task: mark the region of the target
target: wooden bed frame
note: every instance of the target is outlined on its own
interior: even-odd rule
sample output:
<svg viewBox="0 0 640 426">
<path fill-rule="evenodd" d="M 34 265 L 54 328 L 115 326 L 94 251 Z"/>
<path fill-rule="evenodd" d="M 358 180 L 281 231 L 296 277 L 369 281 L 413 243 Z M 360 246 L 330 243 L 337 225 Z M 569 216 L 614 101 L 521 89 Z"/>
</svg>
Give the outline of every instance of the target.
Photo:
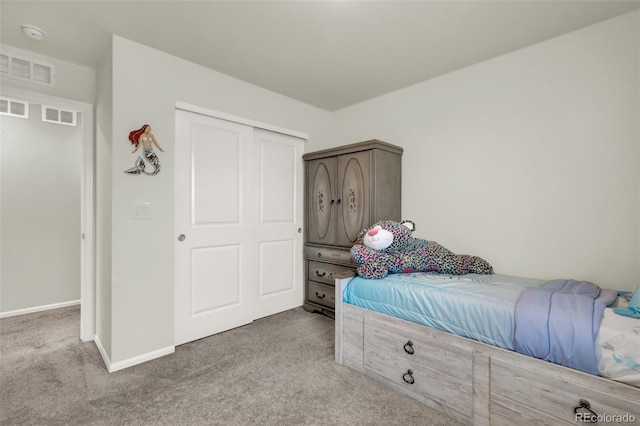
<svg viewBox="0 0 640 426">
<path fill-rule="evenodd" d="M 640 388 L 589 374 L 499 348 L 341 302 L 343 290 L 355 276 L 351 273 L 335 276 L 335 362 L 359 371 L 467 424 L 480 425 L 502 425 L 529 424 L 552 425 L 573 424 L 595 420 L 600 424 L 640 424 Z"/>
</svg>

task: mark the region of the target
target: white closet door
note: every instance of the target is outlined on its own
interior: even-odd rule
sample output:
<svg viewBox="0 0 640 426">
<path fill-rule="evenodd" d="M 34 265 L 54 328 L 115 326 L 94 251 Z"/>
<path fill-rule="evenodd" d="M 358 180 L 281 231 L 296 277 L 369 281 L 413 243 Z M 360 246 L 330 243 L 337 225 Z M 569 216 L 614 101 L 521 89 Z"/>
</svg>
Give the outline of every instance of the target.
<svg viewBox="0 0 640 426">
<path fill-rule="evenodd" d="M 175 216 L 176 230 L 175 257 L 175 345 L 181 344 L 249 323 L 253 320 L 251 306 L 255 296 L 255 279 L 257 267 L 254 232 L 256 219 L 255 189 L 253 179 L 254 156 L 252 127 L 194 113 L 178 110 L 176 115 L 175 180 Z"/>
<path fill-rule="evenodd" d="M 181 344 L 249 323 L 255 319 L 300 306 L 303 302 L 303 164 L 302 159 L 303 139 L 178 109 L 176 115 L 175 182 L 175 220 L 176 232 L 175 255 L 175 345 Z"/>
<path fill-rule="evenodd" d="M 256 128 L 255 136 L 257 160 L 255 177 L 258 199 L 258 219 L 256 240 L 258 269 L 257 290 L 257 298 L 253 308 L 253 314 L 255 319 L 300 306 L 303 302 L 303 206 L 303 140 L 298 138 Z"/>
</svg>

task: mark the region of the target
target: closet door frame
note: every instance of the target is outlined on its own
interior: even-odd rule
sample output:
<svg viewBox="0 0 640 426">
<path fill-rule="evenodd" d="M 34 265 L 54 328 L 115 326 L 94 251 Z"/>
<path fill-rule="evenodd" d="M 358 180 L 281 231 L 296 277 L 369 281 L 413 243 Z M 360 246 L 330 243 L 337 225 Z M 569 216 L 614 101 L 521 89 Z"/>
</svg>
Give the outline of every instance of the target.
<svg viewBox="0 0 640 426">
<path fill-rule="evenodd" d="M 280 134 L 280 138 L 283 136 L 298 139 L 302 142 L 308 140 L 308 135 L 304 133 L 267 124 L 200 107 L 180 102 L 176 102 L 176 117 L 178 117 L 178 112 L 183 111 L 200 115 L 220 120 L 224 120 L 235 124 L 252 128 L 254 136 L 262 130 L 269 132 Z M 296 291 L 291 291 L 287 288 L 281 288 L 277 282 L 270 280 L 270 284 L 267 283 L 268 287 L 264 293 L 259 293 L 264 289 L 252 289 L 251 293 L 255 293 L 255 297 L 250 297 L 256 301 L 262 297 L 266 298 L 270 297 L 269 291 L 283 294 L 288 298 L 289 302 L 273 305 L 276 306 L 283 306 L 291 302 L 291 297 L 286 295 L 289 293 L 295 295 Z M 300 182 L 295 183 L 295 187 L 300 186 L 299 191 L 299 202 L 297 208 L 299 220 L 295 220 L 302 226 L 304 222 L 302 212 L 304 208 L 302 200 L 302 155 L 303 147 L 299 153 L 299 163 L 296 167 Z M 294 248 L 299 246 L 300 255 L 299 266 L 295 271 L 300 272 L 299 282 L 300 281 L 299 301 L 301 306 L 304 298 L 302 286 L 303 281 L 302 266 L 302 229 L 300 228 L 296 230 L 300 237 L 299 243 L 293 243 Z M 252 310 L 256 319 L 271 313 L 264 309 L 258 309 L 254 306 Z M 187 334 L 182 333 L 183 337 L 174 336 L 174 341 L 178 344 L 185 343 L 193 338 L 186 338 Z M 176 238 L 183 231 L 179 229 L 178 217 L 174 218 Z M 254 181 L 253 184 L 260 186 L 260 176 L 257 175 L 249 179 Z M 277 227 L 277 224 L 263 224 L 266 226 L 265 231 L 270 228 Z M 283 246 L 285 238 L 296 238 L 291 236 L 287 237 L 283 237 L 283 241 L 276 241 Z M 178 281 L 173 284 L 176 286 L 176 298 L 178 294 Z M 174 324 L 176 320 L 177 310 L 174 314 Z M 176 271 L 176 280 L 178 280 L 178 272 Z M 178 262 L 177 257 L 173 262 Z M 282 142 L 286 142 L 286 137 Z M 260 221 L 256 221 L 257 226 Z M 277 135 L 274 136 L 278 139 Z"/>
<path fill-rule="evenodd" d="M 299 138 L 305 140 L 309 138 L 308 134 L 302 132 L 281 127 L 229 114 L 179 101 L 176 104 L 176 109 L 200 114 L 237 123 L 260 129 L 266 130 L 282 134 Z"/>
</svg>

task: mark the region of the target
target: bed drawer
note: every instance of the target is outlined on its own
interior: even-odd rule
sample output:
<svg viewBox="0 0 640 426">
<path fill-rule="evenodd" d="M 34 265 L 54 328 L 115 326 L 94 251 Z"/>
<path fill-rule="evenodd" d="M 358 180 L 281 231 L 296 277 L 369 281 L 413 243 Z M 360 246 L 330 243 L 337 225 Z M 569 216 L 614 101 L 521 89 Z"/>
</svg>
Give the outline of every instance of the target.
<svg viewBox="0 0 640 426">
<path fill-rule="evenodd" d="M 354 268 L 344 266 L 312 261 L 308 261 L 308 278 L 310 281 L 314 281 L 334 286 L 335 281 L 333 276 L 338 273 L 349 272 L 354 270 Z"/>
<path fill-rule="evenodd" d="M 535 424 L 537 426 L 554 426 L 571 425 L 576 423 L 570 423 L 564 422 L 555 417 L 551 416 L 539 411 L 517 403 L 506 398 L 499 397 L 494 394 L 491 401 L 490 410 L 491 426 L 498 426 L 529 425 Z"/>
<path fill-rule="evenodd" d="M 640 389 L 629 386 L 628 392 L 621 394 L 614 394 L 608 390 L 608 384 L 607 379 L 593 378 L 603 386 L 583 386 L 580 382 L 587 373 L 575 372 L 576 381 L 565 373 L 561 378 L 553 374 L 554 366 L 542 361 L 537 362 L 542 368 L 535 368 L 534 364 L 525 366 L 493 358 L 491 362 L 491 387 L 492 400 L 502 401 L 501 406 L 506 405 L 505 401 L 510 401 L 547 414 L 565 422 L 575 424 L 577 420 L 573 409 L 580 406 L 581 401 L 586 401 L 589 405 L 591 410 L 605 419 L 598 424 L 616 423 L 615 421 L 607 420 L 632 416 L 635 420 L 627 423 L 634 424 L 640 424 Z"/>
<path fill-rule="evenodd" d="M 408 391 L 428 398 L 468 416 L 472 415 L 472 387 L 471 383 L 457 379 L 448 375 L 413 362 L 405 358 L 365 344 L 364 359 L 365 370 L 375 373 L 398 385 Z"/>
<path fill-rule="evenodd" d="M 315 259 L 326 262 L 336 262 L 348 264 L 353 264 L 350 253 L 350 249 L 343 249 L 331 247 L 311 246 L 306 246 L 305 251 L 305 256 L 309 259 Z"/>
<path fill-rule="evenodd" d="M 471 346 L 466 347 L 459 337 L 438 333 L 432 333 L 430 329 L 405 322 L 397 323 L 401 321 L 394 318 L 369 315 L 365 320 L 365 343 L 389 352 L 413 362 L 421 364 L 431 369 L 443 372 L 460 380 L 472 382 L 472 366 L 473 352 Z"/>
<path fill-rule="evenodd" d="M 308 299 L 309 301 L 317 303 L 333 308 L 335 307 L 335 292 L 334 288 L 326 285 L 311 281 L 308 281 Z"/>
</svg>

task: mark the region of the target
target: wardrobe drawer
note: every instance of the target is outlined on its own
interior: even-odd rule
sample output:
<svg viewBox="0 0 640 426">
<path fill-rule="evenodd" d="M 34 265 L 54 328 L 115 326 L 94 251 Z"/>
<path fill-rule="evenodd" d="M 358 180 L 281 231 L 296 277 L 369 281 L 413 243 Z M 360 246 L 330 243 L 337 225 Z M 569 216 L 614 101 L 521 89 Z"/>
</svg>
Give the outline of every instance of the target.
<svg viewBox="0 0 640 426">
<path fill-rule="evenodd" d="M 306 257 L 310 259 L 316 259 L 327 262 L 337 262 L 349 264 L 353 264 L 350 253 L 350 249 L 344 249 L 328 247 L 314 246 L 306 246 L 305 253 Z"/>
<path fill-rule="evenodd" d="M 334 275 L 338 273 L 349 272 L 354 270 L 354 268 L 350 268 L 345 266 L 325 263 L 312 261 L 308 261 L 308 279 L 311 281 L 315 281 L 334 286 Z"/>
<path fill-rule="evenodd" d="M 614 419 L 618 416 L 634 416 L 637 423 L 630 424 L 640 424 L 640 389 L 629 386 L 629 392 L 623 395 L 614 395 L 606 390 L 606 380 L 602 378 L 603 388 L 599 390 L 572 381 L 566 374 L 562 377 L 553 374 L 549 367 L 537 368 L 528 367 L 492 358 L 491 363 L 491 389 L 492 399 L 499 400 L 510 400 L 534 410 L 540 411 L 566 422 L 575 424 L 576 420 L 574 409 L 581 406 L 581 401 L 588 403 L 591 411 L 604 418 Z M 585 409 L 579 408 L 577 412 L 588 413 Z M 575 371 L 577 375 L 587 374 Z M 535 400 L 535 406 L 530 402 Z"/>
<path fill-rule="evenodd" d="M 364 358 L 364 364 L 365 370 L 375 373 L 387 379 L 409 391 L 426 397 L 440 403 L 465 415 L 471 416 L 473 407 L 472 400 L 472 383 L 460 380 L 448 375 L 413 362 L 405 358 L 379 349 L 365 343 Z"/>
<path fill-rule="evenodd" d="M 473 352 L 471 346 L 465 347 L 464 343 L 459 336 L 438 334 L 437 338 L 429 329 L 394 318 L 377 316 L 366 316 L 364 327 L 365 344 L 384 350 L 415 363 L 423 365 L 431 369 L 443 372 L 458 379 L 468 382 L 472 382 L 472 366 Z"/>
<path fill-rule="evenodd" d="M 308 281 L 308 300 L 312 302 L 327 306 L 335 309 L 335 292 L 334 287 L 332 287 L 315 282 L 311 281 Z"/>
</svg>

